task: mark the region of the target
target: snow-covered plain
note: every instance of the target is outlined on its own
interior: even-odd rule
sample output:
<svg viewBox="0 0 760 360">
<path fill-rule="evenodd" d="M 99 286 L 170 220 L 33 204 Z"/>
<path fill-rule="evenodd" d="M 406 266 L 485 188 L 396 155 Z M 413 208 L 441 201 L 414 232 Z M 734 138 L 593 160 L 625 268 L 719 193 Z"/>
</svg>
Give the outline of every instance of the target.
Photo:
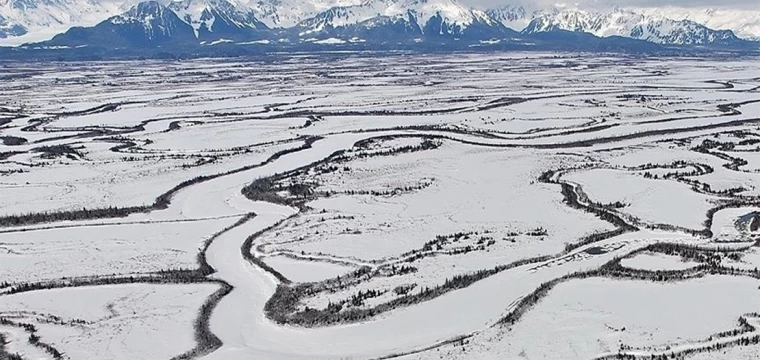
<svg viewBox="0 0 760 360">
<path fill-rule="evenodd" d="M 0 316 L 14 321 L 38 324 L 38 335 L 71 359 L 130 359 L 169 358 L 180 355 L 194 347 L 193 326 L 197 312 L 206 297 L 212 294 L 216 287 L 210 284 L 180 285 L 136 285 L 88 287 L 48 290 L 4 296 L 0 301 Z M 27 342 L 25 337 L 18 342 Z M 51 316 L 59 317 L 53 320 Z"/>
<path fill-rule="evenodd" d="M 631 347 L 637 348 L 674 346 L 686 342 L 706 339 L 718 332 L 730 330 L 738 326 L 739 316 L 756 310 L 760 294 L 757 290 L 758 280 L 715 277 L 676 283 L 658 284 L 644 282 L 595 279 L 571 281 L 556 287 L 551 294 L 518 324 L 509 329 L 490 329 L 474 338 L 471 346 L 446 348 L 431 352 L 418 358 L 443 359 L 592 359 L 602 353 L 617 353 L 620 348 Z M 489 340 L 482 344 L 480 338 Z"/>
<path fill-rule="evenodd" d="M 684 270 L 699 265 L 699 263 L 692 261 L 686 261 L 675 256 L 671 256 L 653 253 L 642 253 L 636 255 L 631 258 L 624 259 L 621 261 L 621 265 L 634 269 L 653 270 Z"/>
<path fill-rule="evenodd" d="M 578 359 L 669 354 L 750 358 L 757 352 L 760 204 L 759 145 L 760 65 L 751 59 L 647 59 L 559 54 L 357 56 L 332 54 L 244 60 L 147 61 L 75 64 L 5 64 L 0 97 L 0 334 L 6 342 L 0 351 L 31 358 L 113 358 L 293 359 L 386 358 Z"/>
</svg>

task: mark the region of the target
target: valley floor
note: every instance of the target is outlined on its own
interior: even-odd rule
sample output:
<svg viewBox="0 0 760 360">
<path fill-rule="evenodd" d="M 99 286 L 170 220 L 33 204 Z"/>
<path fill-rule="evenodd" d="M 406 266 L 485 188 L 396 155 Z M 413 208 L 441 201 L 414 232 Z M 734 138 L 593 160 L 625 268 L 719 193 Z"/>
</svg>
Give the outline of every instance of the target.
<svg viewBox="0 0 760 360">
<path fill-rule="evenodd" d="M 0 359 L 650 359 L 657 358 L 752 359 L 760 355 L 760 167 L 760 66 L 753 60 L 657 59 L 562 54 L 514 53 L 493 55 L 299 56 L 277 63 L 225 60 L 7 64 L 0 81 Z"/>
</svg>

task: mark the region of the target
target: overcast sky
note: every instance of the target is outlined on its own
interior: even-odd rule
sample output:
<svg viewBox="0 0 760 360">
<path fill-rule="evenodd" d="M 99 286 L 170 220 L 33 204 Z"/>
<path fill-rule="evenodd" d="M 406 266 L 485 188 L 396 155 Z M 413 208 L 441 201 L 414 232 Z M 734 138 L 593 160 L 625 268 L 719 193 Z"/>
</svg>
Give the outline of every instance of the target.
<svg viewBox="0 0 760 360">
<path fill-rule="evenodd" d="M 670 6 L 677 7 L 714 8 L 745 9 L 760 10 L 760 0 L 576 0 L 574 1 L 550 0 L 462 0 L 463 3 L 471 3 L 488 6 L 495 6 L 513 3 L 549 5 L 566 4 L 571 5 L 575 4 L 585 6 L 594 5 L 602 7 L 612 6 L 631 7 L 659 7 Z"/>
<path fill-rule="evenodd" d="M 707 7 L 740 8 L 752 8 L 756 9 L 760 8 L 760 0 L 663 0 L 597 0 L 592 2 L 594 3 L 613 4 L 621 6 L 661 7 L 666 6 L 691 7 Z"/>
</svg>

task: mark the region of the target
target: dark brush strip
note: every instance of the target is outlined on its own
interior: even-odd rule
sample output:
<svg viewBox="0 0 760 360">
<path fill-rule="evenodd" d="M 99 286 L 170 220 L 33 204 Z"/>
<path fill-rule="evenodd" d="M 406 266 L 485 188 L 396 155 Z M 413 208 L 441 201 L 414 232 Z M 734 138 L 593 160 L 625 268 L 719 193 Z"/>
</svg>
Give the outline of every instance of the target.
<svg viewBox="0 0 760 360">
<path fill-rule="evenodd" d="M 210 319 L 213 311 L 222 299 L 232 291 L 233 287 L 227 283 L 222 281 L 214 281 L 222 286 L 207 299 L 199 310 L 199 314 L 194 323 L 194 337 L 196 342 L 196 346 L 187 352 L 172 358 L 171 360 L 186 360 L 198 358 L 211 353 L 220 348 L 223 344 L 221 340 L 210 330 Z"/>
<path fill-rule="evenodd" d="M 75 221 L 110 218 L 122 218 L 137 213 L 144 213 L 168 208 L 174 195 L 185 188 L 204 182 L 245 171 L 264 166 L 277 160 L 282 156 L 311 148 L 312 144 L 322 138 L 316 137 L 303 138 L 304 144 L 298 147 L 279 151 L 261 163 L 246 166 L 222 173 L 210 175 L 202 175 L 183 182 L 156 198 L 153 204 L 120 208 L 116 207 L 48 212 L 13 215 L 0 217 L 0 227 L 20 226 L 65 221 Z"/>
<path fill-rule="evenodd" d="M 635 226 L 628 224 L 620 217 L 603 208 L 581 203 L 574 187 L 566 183 L 551 180 L 555 171 L 547 171 L 539 177 L 539 181 L 560 185 L 565 202 L 568 206 L 591 213 L 615 226 L 615 230 L 584 237 L 576 244 L 568 246 L 562 253 L 552 256 L 543 256 L 522 260 L 469 274 L 456 276 L 440 286 L 424 289 L 417 293 L 397 298 L 369 309 L 354 309 L 342 312 L 331 309 L 310 309 L 296 312 L 297 305 L 305 295 L 313 295 L 319 289 L 314 286 L 319 283 L 298 284 L 294 286 L 281 274 L 250 254 L 251 247 L 255 239 L 276 225 L 250 236 L 242 246 L 243 256 L 273 275 L 281 281 L 272 297 L 266 302 L 265 311 L 267 316 L 278 323 L 305 326 L 319 326 L 331 324 L 357 322 L 400 307 L 412 305 L 433 299 L 451 291 L 467 287 L 478 281 L 499 273 L 519 266 L 541 262 L 565 255 L 576 248 L 600 241 L 629 232 L 638 230 Z M 328 163 L 343 155 L 346 150 L 339 150 L 324 159 L 288 172 L 260 179 L 243 189 L 243 193 L 250 199 L 261 199 L 266 193 L 267 186 L 262 186 L 262 192 L 252 186 L 258 183 L 270 184 L 275 181 L 307 171 L 313 167 Z M 410 135 L 388 136 L 379 137 L 385 140 L 401 137 L 419 137 L 430 138 L 429 135 Z M 367 143 L 368 139 L 357 142 L 354 146 L 361 146 Z M 282 197 L 278 202 L 295 205 Z"/>
</svg>

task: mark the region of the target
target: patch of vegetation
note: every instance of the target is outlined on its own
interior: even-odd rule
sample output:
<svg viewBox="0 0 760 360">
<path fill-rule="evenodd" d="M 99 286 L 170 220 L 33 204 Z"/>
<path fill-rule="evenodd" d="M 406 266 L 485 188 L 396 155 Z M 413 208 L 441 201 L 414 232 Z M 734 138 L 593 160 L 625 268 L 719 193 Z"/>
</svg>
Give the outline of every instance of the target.
<svg viewBox="0 0 760 360">
<path fill-rule="evenodd" d="M 278 285 L 276 292 L 266 303 L 265 312 L 269 318 L 279 323 L 310 327 L 363 321 L 379 314 L 398 308 L 413 305 L 436 298 L 451 291 L 464 288 L 485 278 L 506 270 L 532 263 L 546 261 L 552 257 L 547 256 L 517 261 L 510 264 L 497 266 L 491 269 L 481 270 L 473 273 L 458 275 L 445 280 L 443 284 L 433 287 L 424 287 L 416 291 L 409 290 L 404 294 L 386 302 L 370 308 L 350 307 L 340 303 L 333 303 L 325 309 L 315 309 L 309 308 L 299 311 L 297 306 L 303 298 L 314 295 L 323 291 L 336 291 L 369 279 L 372 275 L 370 268 L 362 268 L 349 275 L 319 283 L 308 283 L 289 286 L 284 284 Z"/>
<path fill-rule="evenodd" d="M 211 175 L 203 175 L 184 181 L 163 194 L 157 197 L 153 204 L 149 205 L 126 207 L 121 208 L 115 207 L 75 210 L 23 214 L 0 217 L 0 227 L 29 225 L 62 221 L 73 221 L 97 219 L 125 217 L 131 214 L 163 209 L 167 209 L 174 194 L 187 187 L 224 176 L 229 175 L 248 170 L 265 165 L 274 161 L 287 154 L 296 152 L 310 148 L 313 143 L 320 139 L 315 137 L 311 137 L 306 139 L 302 146 L 277 152 L 261 163 L 236 169 L 223 173 Z"/>
<path fill-rule="evenodd" d="M 41 157 L 45 159 L 54 159 L 60 157 L 64 157 L 68 158 L 72 160 L 77 160 L 83 157 L 83 154 L 79 151 L 85 148 L 83 147 L 74 148 L 71 145 L 63 144 L 61 145 L 43 146 L 36 148 L 32 149 L 33 152 L 41 153 Z"/>
<path fill-rule="evenodd" d="M 207 282 L 204 274 L 197 270 L 179 269 L 173 270 L 163 270 L 153 273 L 141 275 L 117 276 L 105 276 L 93 278 L 89 277 L 81 278 L 66 278 L 58 280 L 43 282 L 12 284 L 3 294 L 13 294 L 32 291 L 72 287 L 141 283 L 170 284 L 181 284 Z"/>
<path fill-rule="evenodd" d="M 20 152 L 15 151 L 11 152 L 0 152 L 0 161 L 5 160 L 15 155 L 23 154 L 23 152 Z"/>
<path fill-rule="evenodd" d="M 13 321 L 3 317 L 0 317 L 0 325 L 7 326 L 17 327 L 22 329 L 26 332 L 30 334 L 28 339 L 28 343 L 43 350 L 49 354 L 52 357 L 57 360 L 63 359 L 64 354 L 59 351 L 51 345 L 42 341 L 40 337 L 37 334 L 37 328 L 33 324 L 18 322 Z"/>
<path fill-rule="evenodd" d="M 5 338 L 5 337 L 1 332 L 0 334 L 0 360 L 23 360 L 23 357 L 17 353 L 10 353 L 6 351 L 5 347 L 8 343 Z"/>
<path fill-rule="evenodd" d="M 201 308 L 194 324 L 194 337 L 196 342 L 196 346 L 188 352 L 170 359 L 173 360 L 186 360 L 199 358 L 214 351 L 222 346 L 222 341 L 214 334 L 210 331 L 210 317 L 214 309 L 224 296 L 228 295 L 233 289 L 230 285 L 224 282 L 216 282 L 222 287 L 209 297 L 204 303 Z"/>
<path fill-rule="evenodd" d="M 131 214 L 149 210 L 149 206 L 138 206 L 136 207 L 130 207 L 122 208 L 112 207 L 96 209 L 90 209 L 84 208 L 80 210 L 63 211 L 55 212 L 44 212 L 0 217 L 0 227 L 16 226 L 65 221 L 74 221 L 94 219 L 126 217 Z"/>
<path fill-rule="evenodd" d="M 27 143 L 27 139 L 19 137 L 11 136 L 0 136 L 0 140 L 2 141 L 3 145 L 10 146 L 18 146 L 23 145 Z"/>
</svg>

